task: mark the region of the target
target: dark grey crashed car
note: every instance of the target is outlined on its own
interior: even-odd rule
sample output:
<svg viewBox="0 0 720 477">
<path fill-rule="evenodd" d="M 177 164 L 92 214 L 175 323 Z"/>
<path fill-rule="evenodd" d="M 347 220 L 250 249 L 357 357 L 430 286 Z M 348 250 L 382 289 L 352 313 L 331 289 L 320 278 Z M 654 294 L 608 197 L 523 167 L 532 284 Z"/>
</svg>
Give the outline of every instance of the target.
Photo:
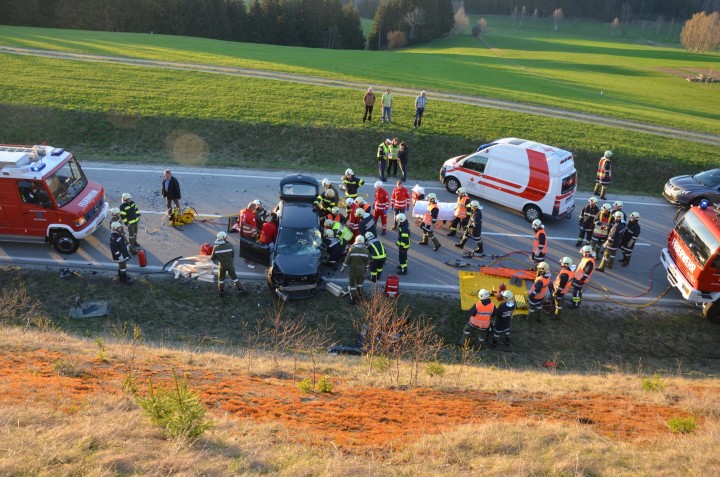
<svg viewBox="0 0 720 477">
<path fill-rule="evenodd" d="M 313 210 L 313 202 L 319 193 L 320 186 L 317 180 L 310 176 L 298 174 L 284 177 L 280 182 L 280 201 L 274 209 L 279 218 L 277 241 L 269 246 L 259 244 L 250 238 L 240 237 L 240 256 L 251 261 L 267 267 L 266 276 L 268 286 L 284 300 L 312 297 L 325 285 L 320 274 L 322 240 L 319 227 L 319 217 Z"/>
<path fill-rule="evenodd" d="M 705 198 L 712 204 L 720 202 L 720 168 L 706 171 L 693 175 L 684 175 L 671 178 L 665 185 L 663 195 L 669 202 L 675 205 L 686 207 L 693 205 L 698 205 Z"/>
</svg>

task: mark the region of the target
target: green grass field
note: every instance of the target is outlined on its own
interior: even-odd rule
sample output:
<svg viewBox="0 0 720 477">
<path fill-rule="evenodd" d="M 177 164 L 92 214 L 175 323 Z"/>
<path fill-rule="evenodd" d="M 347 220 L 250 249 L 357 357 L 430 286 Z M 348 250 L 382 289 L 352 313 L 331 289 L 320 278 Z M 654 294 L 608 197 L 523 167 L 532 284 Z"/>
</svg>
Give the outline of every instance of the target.
<svg viewBox="0 0 720 477">
<path fill-rule="evenodd" d="M 410 180 L 434 178 L 443 159 L 473 150 L 482 142 L 505 136 L 525 137 L 574 151 L 583 188 L 589 187 L 598 156 L 609 147 L 617 153 L 617 189 L 656 195 L 667 177 L 688 171 L 692 172 L 716 165 L 717 147 L 615 129 L 498 110 L 430 100 L 423 129 L 412 129 L 412 98 L 397 98 L 392 128 L 361 122 L 363 92 L 212 74 L 0 54 L 2 69 L 23 74 L 6 75 L 0 88 L 0 111 L 5 119 L 0 127 L 2 142 L 31 143 L 43 140 L 69 148 L 85 159 L 196 164 L 193 154 L 169 154 L 170 144 L 177 135 L 193 135 L 210 153 L 206 165 L 314 170 L 340 174 L 348 165 L 365 175 L 373 173 L 376 145 L 386 136 L 400 137 L 411 145 Z M 660 71 L 659 67 L 716 69 L 719 54 L 690 55 L 675 47 L 651 47 L 598 35 L 547 31 L 538 27 L 520 31 L 501 24 L 507 19 L 491 19 L 487 42 L 496 49 L 489 49 L 470 36 L 443 39 L 420 47 L 390 52 L 360 52 L 313 50 L 152 35 L 0 27 L 0 45 L 268 69 L 382 84 L 392 77 L 391 84 L 517 100 L 716 133 L 720 130 L 718 85 L 699 85 Z"/>
</svg>

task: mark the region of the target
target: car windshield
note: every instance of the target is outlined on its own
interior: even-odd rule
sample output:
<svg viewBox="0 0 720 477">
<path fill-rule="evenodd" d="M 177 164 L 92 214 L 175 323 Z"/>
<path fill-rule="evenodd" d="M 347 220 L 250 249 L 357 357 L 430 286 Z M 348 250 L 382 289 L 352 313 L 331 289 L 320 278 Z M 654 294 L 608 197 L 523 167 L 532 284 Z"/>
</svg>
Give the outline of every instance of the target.
<svg viewBox="0 0 720 477">
<path fill-rule="evenodd" d="M 714 253 L 720 245 L 720 242 L 698 217 L 692 213 L 687 213 L 675 228 L 676 232 L 682 239 L 700 265 L 704 266 L 707 261 Z"/>
<path fill-rule="evenodd" d="M 76 198 L 84 189 L 88 181 L 75 158 L 71 157 L 63 166 L 45 180 L 49 190 L 53 196 L 58 206 L 62 207 Z"/>
<path fill-rule="evenodd" d="M 307 255 L 320 255 L 320 246 L 322 242 L 320 231 L 316 228 L 299 228 L 281 227 L 278 234 L 276 249 L 276 254 Z"/>
<path fill-rule="evenodd" d="M 696 181 L 708 187 L 717 187 L 720 183 L 720 169 L 712 169 L 714 170 L 705 171 L 692 176 Z"/>
</svg>

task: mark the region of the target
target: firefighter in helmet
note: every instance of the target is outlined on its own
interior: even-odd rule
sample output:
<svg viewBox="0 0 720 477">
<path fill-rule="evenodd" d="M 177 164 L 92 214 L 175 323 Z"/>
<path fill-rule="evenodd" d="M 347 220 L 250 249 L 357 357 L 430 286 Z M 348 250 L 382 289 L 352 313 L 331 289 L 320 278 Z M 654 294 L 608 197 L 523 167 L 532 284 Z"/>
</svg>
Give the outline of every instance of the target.
<svg viewBox="0 0 720 477">
<path fill-rule="evenodd" d="M 578 223 L 580 230 L 578 238 L 575 246 L 580 247 L 583 243 L 587 245 L 591 243 L 592 234 L 594 226 L 595 219 L 600 210 L 597 204 L 599 200 L 592 195 L 585 206 L 581 211 Z"/>
<path fill-rule="evenodd" d="M 365 235 L 365 241 L 370 252 L 370 256 L 371 260 L 370 265 L 370 278 L 371 282 L 375 283 L 380 279 L 387 256 L 383 243 L 371 232 L 367 232 Z"/>
<path fill-rule="evenodd" d="M 139 245 L 137 241 L 138 229 L 139 225 L 138 224 L 141 214 L 137 206 L 132 199 L 131 193 L 123 193 L 121 197 L 122 203 L 119 208 L 121 217 L 123 224 L 127 227 L 129 242 L 131 246 L 135 247 Z"/>
<path fill-rule="evenodd" d="M 396 243 L 399 250 L 399 257 L 398 274 L 403 275 L 408 274 L 408 251 L 410 247 L 410 236 L 409 227 L 406 215 L 403 213 L 398 213 L 396 217 L 396 221 L 398 232 L 398 237 Z"/>
<path fill-rule="evenodd" d="M 607 239 L 612 220 L 611 204 L 607 203 L 602 206 L 600 211 L 595 218 L 591 244 L 593 253 L 597 255 L 602 245 Z"/>
<path fill-rule="evenodd" d="M 582 293 L 584 285 L 588 282 L 595 268 L 595 255 L 591 246 L 587 245 L 581 248 L 582 259 L 576 269 L 572 282 L 573 289 L 572 302 L 573 309 L 580 307 L 583 293 Z"/>
<path fill-rule="evenodd" d="M 613 215 L 613 221 L 609 230 L 608 236 L 604 246 L 604 251 L 602 259 L 597 268 L 597 271 L 604 272 L 605 267 L 612 269 L 616 256 L 617 251 L 619 247 L 625 232 L 626 224 L 623 220 L 623 211 L 616 211 Z"/>
<path fill-rule="evenodd" d="M 543 303 L 552 287 L 551 282 L 551 277 L 549 265 L 544 261 L 537 264 L 536 269 L 536 278 L 528 293 L 528 315 L 529 319 L 534 318 L 538 323 L 541 318 L 540 314 Z"/>
<path fill-rule="evenodd" d="M 363 299 L 363 285 L 365 277 L 365 273 L 370 264 L 370 253 L 365 246 L 365 239 L 362 235 L 358 235 L 353 245 L 347 253 L 346 257 L 341 269 L 341 274 L 349 265 L 349 287 L 350 303 L 354 304 Z"/>
<path fill-rule="evenodd" d="M 227 233 L 223 231 L 217 232 L 216 239 L 210 259 L 217 261 L 219 266 L 218 275 L 218 293 L 221 299 L 225 296 L 225 283 L 226 275 L 229 275 L 233 285 L 241 296 L 246 294 L 245 288 L 241 285 L 237 277 L 234 265 L 234 250 L 232 244 L 227 239 Z"/>
<path fill-rule="evenodd" d="M 120 221 L 111 223 L 110 248 L 113 259 L 118 265 L 118 276 L 121 283 L 128 285 L 132 285 L 133 281 L 127 274 L 127 263 L 131 258 L 130 247 L 124 236 L 122 223 Z"/>
<path fill-rule="evenodd" d="M 495 311 L 495 306 L 491 299 L 490 292 L 486 289 L 480 289 L 478 292 L 478 300 L 469 311 L 469 320 L 463 329 L 463 334 L 459 342 L 459 346 L 464 346 L 467 341 L 470 340 L 472 345 L 474 340 L 479 346 L 485 343 L 490 334 L 491 326 L 491 319 Z M 482 332 L 484 338 L 479 338 Z"/>
<path fill-rule="evenodd" d="M 611 159 L 614 153 L 610 150 L 606 150 L 603 156 L 599 160 L 596 178 L 596 183 L 594 189 L 594 195 L 599 195 L 601 200 L 606 200 L 605 196 L 607 187 L 611 184 Z"/>
<path fill-rule="evenodd" d="M 536 219 L 531 223 L 535 234 L 531 259 L 532 258 L 533 265 L 531 269 L 535 270 L 540 262 L 544 262 L 547 252 L 547 236 L 542 223 L 540 219 Z"/>
<path fill-rule="evenodd" d="M 462 249 L 467 241 L 472 238 L 476 243 L 476 248 L 471 252 L 473 256 L 481 257 L 485 256 L 484 252 L 482 236 L 482 222 L 483 218 L 482 213 L 482 207 L 477 200 L 472 200 L 468 206 L 469 220 L 460 242 L 454 246 Z"/>
<path fill-rule="evenodd" d="M 620 244 L 620 249 L 624 257 L 620 260 L 621 266 L 626 266 L 630 263 L 631 255 L 641 230 L 639 223 L 640 215 L 638 212 L 631 212 L 623 237 Z"/>
<path fill-rule="evenodd" d="M 554 289 L 553 296 L 555 300 L 555 319 L 560 319 L 564 305 L 564 296 L 571 290 L 574 274 L 571 268 L 573 264 L 572 259 L 566 256 L 561 259 L 561 269 L 558 273 L 554 282 Z"/>
<path fill-rule="evenodd" d="M 423 237 L 419 244 L 422 245 L 427 245 L 430 239 L 434 245 L 433 251 L 437 251 L 441 245 L 439 241 L 435 236 L 434 231 L 435 225 L 438 219 L 439 210 L 437 202 L 437 197 L 435 193 L 431 193 L 427 195 L 428 205 L 421 224 L 420 227 L 423 232 Z"/>
<path fill-rule="evenodd" d="M 503 340 L 503 344 L 508 347 L 510 346 L 510 332 L 512 316 L 516 308 L 513 292 L 505 290 L 498 294 L 499 305 L 497 305 L 494 314 L 494 321 L 492 327 L 493 337 L 489 346 L 492 348 L 496 347 L 501 336 Z"/>
<path fill-rule="evenodd" d="M 347 198 L 356 198 L 358 195 L 358 188 L 364 184 L 364 180 L 361 179 L 355 176 L 353 169 L 347 168 L 342 178 L 343 183 L 340 187 L 340 189 L 344 190 Z"/>
<path fill-rule="evenodd" d="M 451 223 L 450 231 L 446 236 L 455 236 L 459 227 L 466 227 L 468 221 L 467 216 L 467 207 L 470 199 L 464 187 L 460 187 L 456 192 L 458 196 L 454 212 L 454 217 Z"/>
</svg>

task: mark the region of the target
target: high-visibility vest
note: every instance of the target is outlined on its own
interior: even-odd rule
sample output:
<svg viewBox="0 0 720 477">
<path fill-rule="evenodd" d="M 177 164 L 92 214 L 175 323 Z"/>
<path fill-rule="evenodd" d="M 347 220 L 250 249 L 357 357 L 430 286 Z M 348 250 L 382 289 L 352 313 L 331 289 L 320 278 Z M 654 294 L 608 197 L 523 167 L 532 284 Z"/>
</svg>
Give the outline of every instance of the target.
<svg viewBox="0 0 720 477">
<path fill-rule="evenodd" d="M 379 159 L 383 159 L 387 157 L 387 156 L 391 154 L 391 151 L 390 146 L 383 142 L 378 147 L 377 158 Z"/>
<path fill-rule="evenodd" d="M 462 196 L 458 197 L 457 202 L 454 213 L 454 216 L 462 220 L 467 217 L 467 203 L 469 198 L 466 194 Z"/>
<path fill-rule="evenodd" d="M 485 329 L 489 328 L 492 315 L 495 309 L 495 307 L 491 300 L 487 304 L 483 304 L 482 301 L 477 301 L 475 305 L 476 309 L 476 314 L 470 318 L 470 324 L 476 327 L 476 328 Z"/>
<path fill-rule="evenodd" d="M 371 254 L 371 258 L 374 260 L 383 260 L 387 257 L 384 246 L 382 242 L 376 239 L 373 240 L 368 243 Z"/>
<path fill-rule="evenodd" d="M 247 237 L 254 236 L 257 232 L 256 221 L 255 216 L 253 212 L 246 208 L 242 210 L 240 215 L 241 229 L 241 234 Z"/>
<path fill-rule="evenodd" d="M 604 181 L 608 181 L 609 183 L 611 172 L 611 163 L 609 158 L 602 157 L 599 162 L 598 166 L 597 175 L 597 180 Z"/>
<path fill-rule="evenodd" d="M 542 301 L 547 294 L 550 282 L 550 277 L 543 275 L 536 278 L 530 291 L 529 296 L 530 299 L 536 301 Z M 535 285 L 539 281 L 542 285 L 541 290 L 535 293 Z"/>
<path fill-rule="evenodd" d="M 563 295 L 567 293 L 570 289 L 572 285 L 573 274 L 571 270 L 567 268 L 563 267 L 558 274 L 554 282 L 554 286 L 557 294 L 561 294 Z M 560 288 L 563 275 L 567 277 L 566 283 L 564 287 Z"/>
<path fill-rule="evenodd" d="M 398 209 L 402 210 L 406 209 L 410 207 L 410 194 L 406 188 L 402 187 L 398 187 L 393 190 L 392 197 L 392 205 L 393 209 Z"/>
<path fill-rule="evenodd" d="M 122 220 L 126 225 L 130 225 L 138 222 L 141 215 L 137 206 L 134 202 L 126 203 L 128 202 L 124 202 L 120 206 Z"/>
<path fill-rule="evenodd" d="M 377 188 L 375 194 L 374 208 L 377 211 L 387 210 L 389 207 L 389 196 L 386 190 L 382 188 Z"/>
<path fill-rule="evenodd" d="M 601 210 L 598 214 L 596 218 L 595 225 L 593 231 L 593 235 L 601 237 L 606 237 L 609 233 L 609 224 L 613 214 L 609 211 Z"/>
<path fill-rule="evenodd" d="M 423 220 L 423 224 L 427 226 L 428 230 L 432 228 L 434 223 L 433 220 L 433 216 L 432 211 L 438 208 L 437 204 L 433 203 L 429 203 L 426 210 Z"/>
<path fill-rule="evenodd" d="M 585 267 L 589 261 L 593 266 L 593 268 L 585 278 L 587 282 L 594 271 L 595 267 L 595 259 L 592 257 L 583 257 L 575 272 L 575 279 L 579 281 L 582 280 L 585 275 Z"/>
<path fill-rule="evenodd" d="M 547 241 L 545 230 L 542 228 L 536 231 L 535 236 L 533 243 L 533 253 L 538 253 L 540 245 L 540 237 L 543 236 L 544 238 L 544 242 L 542 252 L 547 255 L 548 250 Z"/>
<path fill-rule="evenodd" d="M 335 235 L 346 242 L 350 242 L 353 237 L 353 232 L 347 227 L 339 223 L 335 223 L 332 228 L 335 233 Z"/>
</svg>

